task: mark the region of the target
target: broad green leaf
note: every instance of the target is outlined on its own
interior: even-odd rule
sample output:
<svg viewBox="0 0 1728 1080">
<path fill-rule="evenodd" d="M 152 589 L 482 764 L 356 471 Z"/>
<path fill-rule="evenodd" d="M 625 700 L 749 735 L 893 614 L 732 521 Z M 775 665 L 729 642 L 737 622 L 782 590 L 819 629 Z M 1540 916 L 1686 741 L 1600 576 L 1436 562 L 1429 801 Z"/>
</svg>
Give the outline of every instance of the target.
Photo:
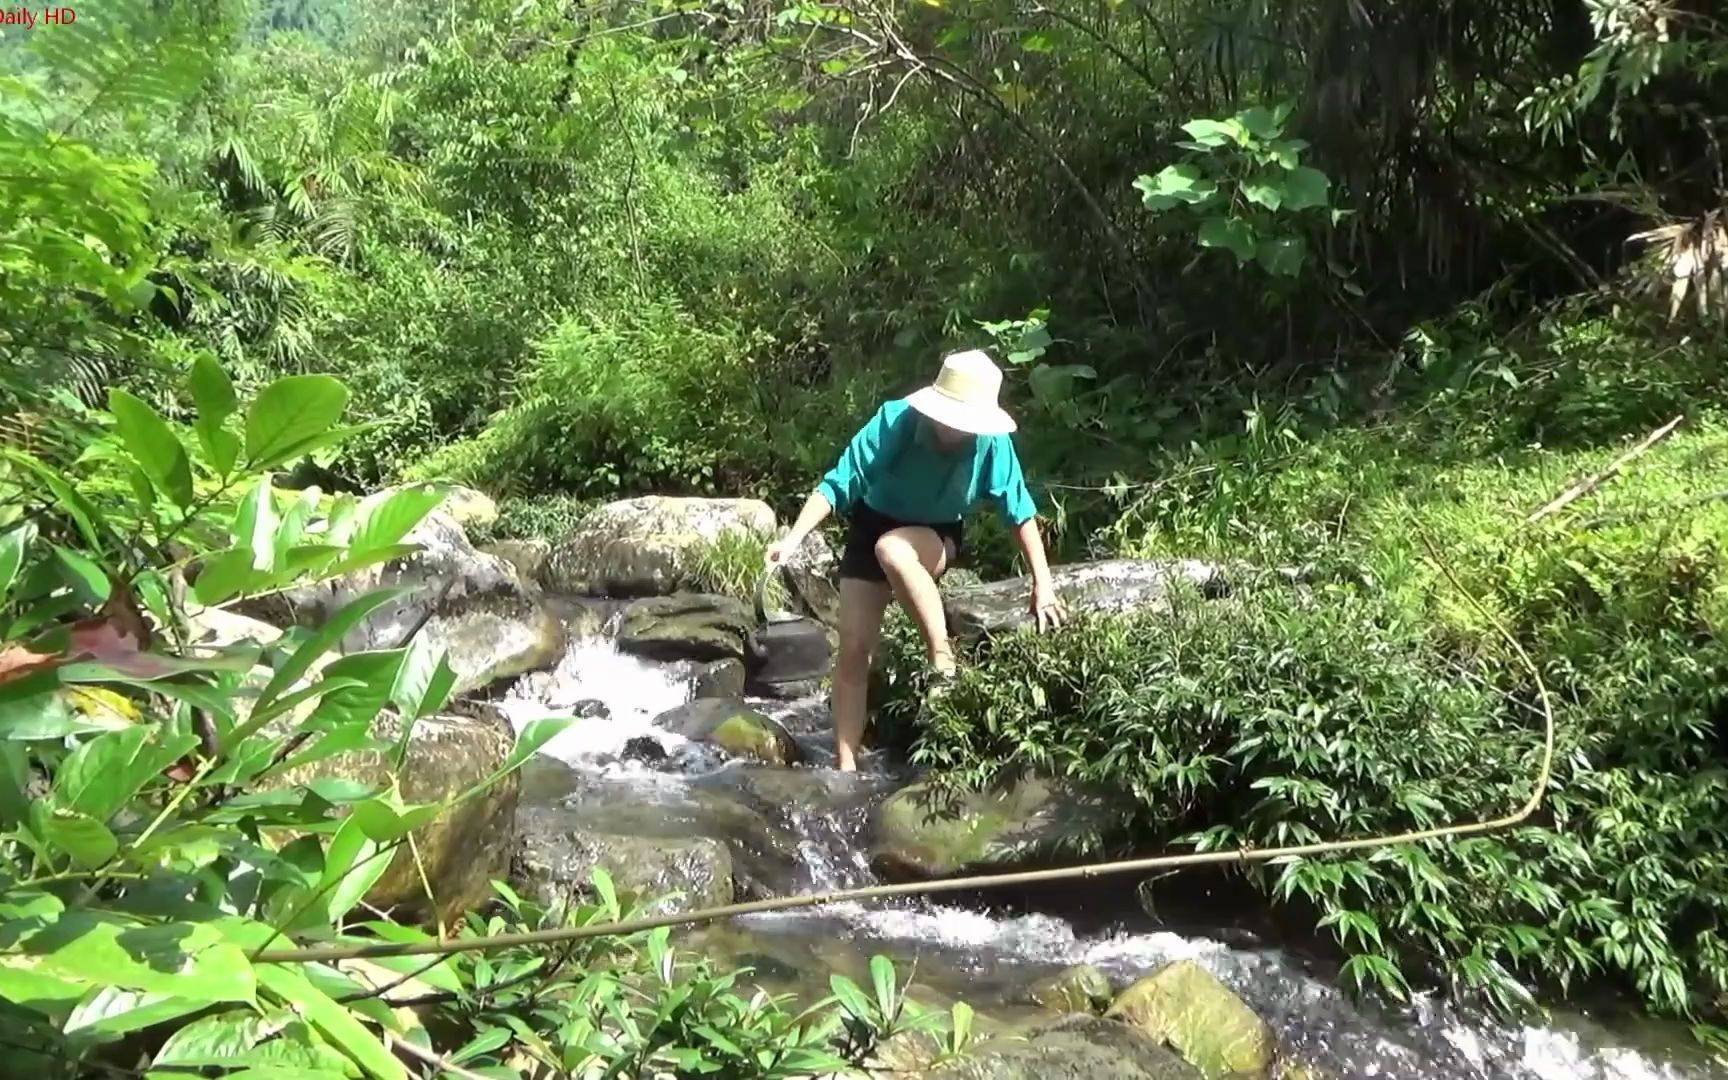
<svg viewBox="0 0 1728 1080">
<path fill-rule="evenodd" d="M 880 1013 L 885 1019 L 895 1016 L 898 995 L 895 972 L 892 963 L 886 956 L 874 955 L 869 965 Z"/>
<path fill-rule="evenodd" d="M 276 535 L 279 523 L 274 500 L 270 474 L 265 472 L 237 508 L 232 533 L 235 547 L 249 550 L 252 554 L 250 569 L 268 575 L 274 568 L 277 554 Z"/>
<path fill-rule="evenodd" d="M 323 569 L 321 573 L 328 576 L 340 576 L 377 564 L 404 558 L 417 554 L 422 550 L 419 545 L 409 544 L 400 544 L 369 551 L 362 554 L 353 554 Z"/>
<path fill-rule="evenodd" d="M 1285 277 L 1296 277 L 1300 272 L 1306 259 L 1306 242 L 1301 236 L 1289 236 L 1269 239 L 1261 242 L 1256 251 L 1256 259 L 1267 272 Z"/>
<path fill-rule="evenodd" d="M 339 924 L 389 868 L 394 859 L 394 853 L 367 836 L 365 828 L 350 815 L 336 831 L 327 850 L 324 872 L 315 890 L 326 898 L 325 911 L 311 913 L 316 924 L 329 925 Z"/>
<path fill-rule="evenodd" d="M 401 805 L 399 797 L 388 798 L 380 796 L 355 804 L 351 809 L 348 821 L 356 823 L 368 838 L 381 843 L 393 842 L 436 819 L 446 808 L 443 804 Z"/>
<path fill-rule="evenodd" d="M 226 1073 L 227 1080 L 248 1074 L 258 1080 L 317 1080 L 352 1077 L 353 1067 L 339 1052 L 321 1042 L 307 1023 L 287 1010 L 270 1010 L 263 1015 L 237 1010 L 200 1019 L 173 1033 L 154 1058 L 154 1066 L 174 1069 L 172 1076 L 186 1076 L 189 1070 L 246 1068 L 246 1073 Z M 169 1072 L 149 1074 L 167 1078 Z"/>
<path fill-rule="evenodd" d="M 190 463 L 183 445 L 162 417 L 146 403 L 123 389 L 110 389 L 108 397 L 109 410 L 115 418 L 117 431 L 127 450 L 148 478 L 178 506 L 185 508 L 191 505 L 194 495 Z"/>
<path fill-rule="evenodd" d="M 1281 179 L 1260 177 L 1242 181 L 1239 188 L 1243 196 L 1251 202 L 1277 212 L 1283 202 L 1284 192 Z"/>
<path fill-rule="evenodd" d="M 90 991 L 91 983 L 44 973 L 35 969 L 29 958 L 0 957 L 0 999 L 39 1013 L 55 1014 L 71 1008 Z"/>
<path fill-rule="evenodd" d="M 1311 167 L 1302 166 L 1289 171 L 1283 182 L 1285 208 L 1293 211 L 1327 206 L 1329 202 L 1330 180 L 1325 174 Z"/>
<path fill-rule="evenodd" d="M 1197 143 L 1208 148 L 1217 148 L 1233 143 L 1239 144 L 1245 141 L 1246 130 L 1241 123 L 1233 119 L 1221 121 L 1206 119 L 1196 119 L 1181 125 L 1183 130 Z"/>
<path fill-rule="evenodd" d="M 0 738 L 18 741 L 57 739 L 70 735 L 104 730 L 103 726 L 87 720 L 73 709 L 62 692 L 55 690 L 15 699 L 0 700 Z"/>
<path fill-rule="evenodd" d="M 204 354 L 195 359 L 190 378 L 190 388 L 200 419 L 220 423 L 233 414 L 238 406 L 238 400 L 231 379 L 219 363 L 211 356 Z"/>
<path fill-rule="evenodd" d="M 1177 204 L 1197 205 L 1213 197 L 1218 191 L 1216 182 L 1195 165 L 1188 162 L 1169 166 L 1152 176 L 1142 176 L 1135 181 L 1133 186 L 1142 192 L 1144 204 L 1154 209 L 1164 209 Z"/>
<path fill-rule="evenodd" d="M 100 565 L 81 553 L 56 545 L 53 549 L 67 583 L 84 603 L 95 606 L 105 603 L 111 592 L 112 584 Z"/>
<path fill-rule="evenodd" d="M 366 724 L 352 724 L 313 738 L 310 743 L 297 752 L 284 759 L 278 769 L 281 773 L 290 773 L 309 765 L 340 754 L 365 751 L 389 752 L 392 748 L 389 743 L 373 737 Z"/>
<path fill-rule="evenodd" d="M 837 973 L 830 975 L 830 988 L 834 996 L 845 1010 L 856 1019 L 867 1021 L 872 1019 L 873 1010 L 869 999 L 851 979 Z"/>
<path fill-rule="evenodd" d="M 441 708 L 454 684 L 455 677 L 447 662 L 445 651 L 435 646 L 428 635 L 416 635 L 406 648 L 390 692 L 390 698 L 405 719 L 424 717 Z"/>
<path fill-rule="evenodd" d="M 356 726 L 369 731 L 372 722 L 389 700 L 389 692 L 397 675 L 403 655 L 402 649 L 351 653 L 331 663 L 322 670 L 322 678 L 349 680 L 351 684 L 324 694 L 302 728 L 306 730 L 333 732 Z"/>
<path fill-rule="evenodd" d="M 89 992 L 67 1018 L 62 1029 L 65 1034 L 108 1041 L 132 1032 L 208 1008 L 211 1003 L 203 1000 L 103 987 Z"/>
<path fill-rule="evenodd" d="M 305 446 L 326 433 L 338 422 L 347 405 L 350 393 L 339 380 L 327 375 L 294 375 L 275 380 L 261 391 L 248 409 L 245 428 L 245 454 L 248 465 L 256 470 L 274 467 L 302 453 Z"/>
<path fill-rule="evenodd" d="M 266 989 L 293 1007 L 355 1062 L 374 1076 L 386 1080 L 407 1080 L 408 1075 L 404 1067 L 384 1046 L 381 1041 L 345 1008 L 318 990 L 298 971 L 282 965 L 267 964 L 257 967 L 258 980 Z"/>
<path fill-rule="evenodd" d="M 1248 133 L 1261 140 L 1269 140 L 1281 134 L 1282 126 L 1271 109 L 1261 106 L 1254 106 L 1237 114 L 1236 119 Z"/>
<path fill-rule="evenodd" d="M 247 590 L 260 576 L 253 570 L 254 556 L 250 548 L 234 547 L 216 552 L 200 560 L 197 577 L 192 589 L 195 600 L 202 606 L 216 606 Z"/>
<path fill-rule="evenodd" d="M 83 814 L 57 813 L 45 817 L 40 824 L 40 833 L 52 846 L 65 854 L 81 868 L 92 869 L 102 866 L 111 860 L 118 851 L 118 842 L 114 835 L 102 822 Z"/>
<path fill-rule="evenodd" d="M 139 724 L 123 730 L 106 733 L 82 744 L 63 762 L 54 780 L 54 801 L 59 808 L 87 815 L 103 823 L 135 796 L 147 783 L 199 745 L 196 737 L 187 733 L 174 734 L 153 725 Z"/>
<path fill-rule="evenodd" d="M 349 542 L 352 556 L 361 556 L 396 545 L 418 524 L 443 501 L 449 492 L 434 485 L 425 484 L 373 494 L 362 500 L 358 508 L 358 523 Z"/>
<path fill-rule="evenodd" d="M 252 1002 L 256 990 L 250 963 L 238 946 L 222 941 L 216 928 L 206 923 L 138 924 L 107 913 L 72 910 L 46 926 L 34 919 L 0 925 L 0 963 L 30 970 L 40 975 L 82 983 L 87 987 L 104 986 L 218 1001 Z"/>
<path fill-rule="evenodd" d="M 35 521 L 28 521 L 0 537 L 0 603 L 3 603 L 17 576 L 27 552 L 37 535 L 37 527 Z"/>
<path fill-rule="evenodd" d="M 357 598 L 330 616 L 314 635 L 299 646 L 282 665 L 260 693 L 252 720 L 242 730 L 248 735 L 268 720 L 270 705 L 291 686 L 308 672 L 317 659 L 330 650 L 375 610 L 403 594 L 407 590 L 392 588 L 372 591 Z"/>
<path fill-rule="evenodd" d="M 974 1009 L 964 1001 L 956 1001 L 951 1008 L 951 1028 L 955 1045 L 962 1048 L 969 1043 L 974 1019 Z"/>
<path fill-rule="evenodd" d="M 1248 223 L 1237 219 L 1213 215 L 1202 222 L 1198 235 L 1199 245 L 1209 248 L 1223 248 L 1232 252 L 1242 264 L 1255 257 L 1256 239 L 1254 228 Z"/>
</svg>

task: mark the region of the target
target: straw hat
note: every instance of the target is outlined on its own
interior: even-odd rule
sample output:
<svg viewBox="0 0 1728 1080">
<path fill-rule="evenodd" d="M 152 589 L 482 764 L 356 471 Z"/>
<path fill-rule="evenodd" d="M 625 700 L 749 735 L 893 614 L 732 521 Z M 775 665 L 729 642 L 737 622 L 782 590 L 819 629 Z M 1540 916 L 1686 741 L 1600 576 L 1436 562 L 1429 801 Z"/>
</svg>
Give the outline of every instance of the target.
<svg viewBox="0 0 1728 1080">
<path fill-rule="evenodd" d="M 930 419 L 953 429 L 975 435 L 999 435 L 1015 432 L 1017 423 L 997 404 L 1003 375 L 986 353 L 980 350 L 969 350 L 946 355 L 936 381 L 907 397 L 908 405 Z"/>
</svg>

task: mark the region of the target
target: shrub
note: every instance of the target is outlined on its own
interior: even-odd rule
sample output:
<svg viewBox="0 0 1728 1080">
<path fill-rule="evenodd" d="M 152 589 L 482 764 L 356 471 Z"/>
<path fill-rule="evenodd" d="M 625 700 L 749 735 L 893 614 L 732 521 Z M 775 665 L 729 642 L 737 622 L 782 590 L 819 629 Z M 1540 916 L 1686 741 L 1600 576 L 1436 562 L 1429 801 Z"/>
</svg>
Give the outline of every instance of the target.
<svg viewBox="0 0 1728 1080">
<path fill-rule="evenodd" d="M 1333 584 L 1311 592 L 1276 590 L 1227 601 L 1178 603 L 1174 614 L 1087 623 L 1049 638 L 1011 634 L 989 644 L 950 695 L 925 708 L 892 684 L 884 717 L 891 735 L 919 714 L 912 758 L 959 784 L 980 784 L 1017 769 L 1048 770 L 1100 785 L 1126 797 L 1127 834 L 1135 848 L 1273 846 L 1395 832 L 1507 814 L 1528 794 L 1540 749 L 1540 725 L 1528 683 L 1492 665 L 1437 649 L 1422 619 L 1359 587 Z M 1618 980 L 1659 1010 L 1714 1016 L 1726 976 L 1720 917 L 1728 892 L 1728 785 L 1706 762 L 1703 710 L 1728 672 L 1723 650 L 1647 634 L 1586 678 L 1551 655 L 1545 667 L 1561 703 L 1560 766 L 1539 818 L 1504 834 L 1286 862 L 1245 872 L 1269 899 L 1328 928 L 1346 957 L 1345 976 L 1401 996 L 1415 979 L 1443 978 L 1509 1008 L 1528 1000 L 1529 986 L 1565 991 L 1597 976 Z M 914 642 L 893 634 L 901 667 L 915 664 Z"/>
</svg>

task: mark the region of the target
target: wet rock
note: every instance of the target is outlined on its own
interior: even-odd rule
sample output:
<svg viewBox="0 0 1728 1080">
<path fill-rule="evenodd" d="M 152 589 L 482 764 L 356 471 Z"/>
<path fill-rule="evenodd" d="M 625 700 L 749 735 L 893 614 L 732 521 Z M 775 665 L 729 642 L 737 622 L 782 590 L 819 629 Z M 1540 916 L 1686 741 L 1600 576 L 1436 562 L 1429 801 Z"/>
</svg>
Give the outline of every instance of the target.
<svg viewBox="0 0 1728 1080">
<path fill-rule="evenodd" d="M 455 693 L 465 694 L 500 679 L 554 665 L 563 649 L 563 631 L 558 619 L 542 604 L 538 589 L 523 583 L 510 563 L 475 550 L 458 524 L 442 514 L 432 513 L 405 537 L 405 543 L 420 545 L 421 550 L 412 555 L 321 582 L 302 585 L 247 606 L 247 613 L 267 621 L 319 626 L 347 604 L 365 593 L 384 587 L 405 587 L 411 591 L 369 613 L 341 642 L 342 652 L 398 648 L 417 631 L 419 636 L 448 651 L 448 660 L 457 677 Z"/>
<path fill-rule="evenodd" d="M 523 814 L 521 848 L 514 867 L 514 879 L 532 895 L 546 903 L 588 896 L 595 867 L 607 872 L 627 907 L 633 900 L 645 906 L 644 914 L 689 911 L 733 902 L 732 862 L 725 845 L 709 837 L 643 837 L 600 832 L 589 828 L 571 811 L 542 811 Z"/>
<path fill-rule="evenodd" d="M 503 540 L 480 546 L 479 551 L 501 559 L 513 566 L 523 582 L 542 583 L 550 551 L 549 541 L 537 539 Z"/>
<path fill-rule="evenodd" d="M 736 659 L 723 659 L 705 664 L 698 668 L 692 676 L 692 699 L 712 698 L 739 698 L 745 692 L 746 671 L 742 662 Z"/>
<path fill-rule="evenodd" d="M 1172 592 L 1183 583 L 1199 587 L 1208 596 L 1226 589 L 1225 577 L 1219 567 L 1196 561 L 1108 560 L 1060 565 L 1051 570 L 1056 590 L 1071 614 L 1122 614 L 1130 612 L 1167 610 Z M 951 632 L 957 640 L 970 640 L 1032 624 L 1029 610 L 1030 580 L 1022 577 L 982 585 L 946 587 L 944 601 Z"/>
<path fill-rule="evenodd" d="M 1048 1010 L 1063 1014 L 1086 1013 L 1102 1014 L 1112 1004 L 1113 992 L 1109 979 L 1102 971 L 1091 965 L 1077 965 L 1035 982 L 1026 989 L 1025 1000 Z"/>
<path fill-rule="evenodd" d="M 667 751 L 654 737 L 645 735 L 627 740 L 622 751 L 622 757 L 626 760 L 634 760 L 649 764 L 660 764 L 668 759 Z"/>
<path fill-rule="evenodd" d="M 561 623 L 567 641 L 573 642 L 604 636 L 606 622 L 622 604 L 586 598 L 555 595 L 546 595 L 542 601 Z"/>
<path fill-rule="evenodd" d="M 753 617 L 744 603 L 731 598 L 701 594 L 682 594 L 638 600 L 623 610 L 617 636 L 619 650 L 662 661 L 735 659 L 742 662 L 747 654 L 747 639 L 753 627 Z"/>
<path fill-rule="evenodd" d="M 749 682 L 746 688 L 750 694 L 776 701 L 787 702 L 795 702 L 821 694 L 829 684 L 826 679 L 811 679 L 788 682 L 773 683 Z"/>
<path fill-rule="evenodd" d="M 998 1037 L 977 1044 L 961 1059 L 917 1074 L 931 1080 L 1149 1080 L 1199 1080 L 1201 1074 L 1183 1060 L 1131 1026 L 1102 1018 L 1075 1016 L 1029 1029 L 1022 1034 Z"/>
<path fill-rule="evenodd" d="M 828 541 L 820 534 L 811 534 L 784 563 L 781 579 L 785 584 L 790 606 L 794 613 L 814 619 L 831 628 L 838 626 L 839 599 L 838 584 L 839 560 Z"/>
<path fill-rule="evenodd" d="M 690 739 L 716 746 L 734 756 L 781 766 L 798 764 L 802 757 L 801 749 L 779 722 L 736 699 L 724 698 L 703 698 L 662 714 L 653 721 L 656 726 Z"/>
<path fill-rule="evenodd" d="M 490 881 L 505 874 L 514 838 L 521 779 L 513 772 L 481 794 L 457 804 L 412 834 L 435 899 L 437 917 L 448 923 L 492 899 Z M 508 722 L 494 714 L 482 717 L 443 715 L 424 718 L 414 723 L 399 780 L 402 799 L 409 804 L 436 803 L 468 789 L 502 766 L 515 740 Z M 263 787 L 273 790 L 295 788 L 319 779 L 342 779 L 377 788 L 388 783 L 391 771 L 386 750 L 370 748 L 351 751 L 273 775 Z M 364 898 L 369 905 L 392 912 L 392 918 L 429 920 L 433 910 L 408 845 L 401 846 L 385 874 Z M 401 720 L 386 712 L 373 724 L 372 736 L 389 744 L 401 737 Z"/>
<path fill-rule="evenodd" d="M 603 720 L 611 718 L 611 711 L 604 701 L 596 699 L 580 699 L 570 706 L 571 715 L 579 719 L 598 719 Z"/>
<path fill-rule="evenodd" d="M 1265 1076 L 1272 1066 L 1275 1040 L 1267 1024 L 1205 968 L 1186 960 L 1173 963 L 1121 992 L 1106 1015 L 1130 1023 L 1156 1040 L 1170 1045 L 1208 1080 L 1237 1076 Z"/>
<path fill-rule="evenodd" d="M 664 596 L 688 583 L 692 562 L 701 550 L 729 532 L 770 536 L 776 527 L 775 515 L 765 502 L 747 499 L 678 498 L 653 496 L 609 503 L 594 510 L 554 546 L 547 563 L 547 583 L 558 591 L 601 596 Z"/>
<path fill-rule="evenodd" d="M 877 810 L 871 860 L 879 875 L 897 879 L 942 877 L 1072 861 L 1116 833 L 1121 821 L 1102 796 L 1061 780 L 1026 777 L 979 792 L 946 792 L 931 780 L 915 783 L 891 795 Z"/>
</svg>

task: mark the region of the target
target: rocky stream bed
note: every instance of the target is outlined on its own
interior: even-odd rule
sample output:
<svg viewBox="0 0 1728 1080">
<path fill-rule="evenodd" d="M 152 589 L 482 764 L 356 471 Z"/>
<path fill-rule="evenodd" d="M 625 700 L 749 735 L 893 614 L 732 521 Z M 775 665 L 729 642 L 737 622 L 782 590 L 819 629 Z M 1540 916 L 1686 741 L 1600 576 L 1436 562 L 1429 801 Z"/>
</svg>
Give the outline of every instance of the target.
<svg viewBox="0 0 1728 1080">
<path fill-rule="evenodd" d="M 856 775 L 833 771 L 825 702 L 814 687 L 771 695 L 751 684 L 750 613 L 736 601 L 681 593 L 681 558 L 725 529 L 772 529 L 768 507 L 749 501 L 646 499 L 611 505 L 556 542 L 514 542 L 476 551 L 461 526 L 488 514 L 484 497 L 468 496 L 409 537 L 426 549 L 411 559 L 288 596 L 246 619 L 211 623 L 209 638 L 272 634 L 288 621 L 316 622 L 352 595 L 383 583 L 417 586 L 416 594 L 376 613 L 354 632 L 351 648 L 377 647 L 416 627 L 447 646 L 463 695 L 448 715 L 416 729 L 403 787 L 410 800 L 454 788 L 497 765 L 513 727 L 547 715 L 582 717 L 490 798 L 460 808 L 420 837 L 440 909 L 453 913 L 481 900 L 489 877 L 508 873 L 521 887 L 552 893 L 581 888 L 593 866 L 604 866 L 622 888 L 683 908 L 868 885 L 883 876 L 940 875 L 1033 862 L 1082 808 L 1056 788 L 1030 783 L 981 805 L 928 809 L 916 777 L 872 755 Z M 850 904 L 744 918 L 690 932 L 686 946 L 751 969 L 765 988 L 821 996 L 832 971 L 863 979 L 871 955 L 888 955 L 923 1004 L 967 1000 L 991 1039 L 967 1062 L 929 1075 L 977 1080 L 1083 1077 L 1515 1078 L 1519 1080 L 1687 1078 L 1719 1075 L 1682 1028 L 1605 1013 L 1552 1015 L 1544 1024 L 1502 1024 L 1428 995 L 1400 1011 L 1352 1001 L 1331 982 L 1326 961 L 1281 944 L 1228 907 L 1166 923 L 1135 906 L 1132 881 L 1076 883 L 1052 894 Z M 1228 588 L 1225 571 L 1199 563 L 1113 563 L 1062 568 L 1059 584 L 1071 606 L 1117 610 L 1160 603 L 1170 580 L 1181 577 L 1215 594 Z M 1020 587 L 1002 583 L 949 590 L 953 624 L 961 634 L 997 630 L 1020 617 Z M 788 590 L 802 613 L 832 615 L 831 554 L 817 550 L 797 561 Z M 389 874 L 371 899 L 408 908 L 425 900 L 411 874 Z M 324 770 L 362 773 L 378 764 L 355 753 L 326 762 Z M 891 1065 L 920 1074 L 915 1047 Z"/>
</svg>

